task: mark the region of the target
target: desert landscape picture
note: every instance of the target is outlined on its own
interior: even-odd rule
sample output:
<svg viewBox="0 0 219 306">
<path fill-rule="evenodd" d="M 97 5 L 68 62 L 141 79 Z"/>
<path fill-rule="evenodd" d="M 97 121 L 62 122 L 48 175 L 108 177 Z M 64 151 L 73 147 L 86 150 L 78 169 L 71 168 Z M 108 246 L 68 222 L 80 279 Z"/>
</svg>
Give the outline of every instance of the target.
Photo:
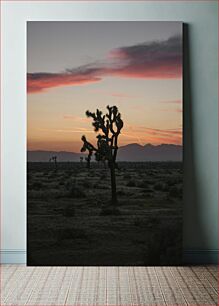
<svg viewBox="0 0 219 306">
<path fill-rule="evenodd" d="M 177 265 L 181 263 L 182 246 L 183 172 L 182 121 L 182 23 L 178 22 L 44 22 L 32 21 L 27 23 L 27 213 L 27 264 L 33 266 L 124 266 Z"/>
</svg>

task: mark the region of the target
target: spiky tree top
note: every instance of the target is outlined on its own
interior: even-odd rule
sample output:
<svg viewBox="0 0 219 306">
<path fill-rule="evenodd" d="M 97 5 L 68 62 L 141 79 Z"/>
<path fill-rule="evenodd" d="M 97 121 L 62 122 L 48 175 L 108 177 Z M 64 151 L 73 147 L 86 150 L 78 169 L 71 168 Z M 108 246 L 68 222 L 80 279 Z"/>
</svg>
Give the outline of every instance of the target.
<svg viewBox="0 0 219 306">
<path fill-rule="evenodd" d="M 115 163 L 118 149 L 118 137 L 123 127 L 123 122 L 121 118 L 121 115 L 118 110 L 117 106 L 107 106 L 107 114 L 103 115 L 101 111 L 98 109 L 93 113 L 87 110 L 86 113 L 87 117 L 91 117 L 93 120 L 94 132 L 101 132 L 97 136 L 97 147 L 95 147 L 90 143 L 87 140 L 85 136 L 81 138 L 84 144 L 82 148 L 81 147 L 81 152 L 89 151 L 89 157 L 95 152 L 95 156 L 97 161 L 103 160 L 103 158 L 107 159 L 111 163 Z"/>
</svg>

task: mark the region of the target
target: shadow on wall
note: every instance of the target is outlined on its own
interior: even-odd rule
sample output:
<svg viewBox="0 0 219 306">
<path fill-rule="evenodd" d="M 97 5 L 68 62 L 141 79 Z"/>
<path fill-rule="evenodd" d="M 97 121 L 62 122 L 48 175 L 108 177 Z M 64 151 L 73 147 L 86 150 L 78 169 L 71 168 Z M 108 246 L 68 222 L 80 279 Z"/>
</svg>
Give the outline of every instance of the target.
<svg viewBox="0 0 219 306">
<path fill-rule="evenodd" d="M 183 52 L 184 56 L 183 65 L 183 125 L 184 129 L 183 134 L 183 142 L 184 174 L 184 186 L 183 217 L 184 222 L 183 229 L 183 244 L 184 250 L 190 250 L 191 246 L 197 250 L 199 247 L 199 243 L 208 239 L 203 226 L 200 206 L 201 200 L 199 195 L 198 182 L 198 176 L 196 160 L 196 152 L 194 138 L 194 108 L 191 87 L 191 73 L 190 56 L 189 52 L 190 48 L 189 33 L 189 28 L 188 24 L 184 24 L 183 31 Z M 189 254 L 184 254 L 184 259 L 187 263 L 189 260 Z"/>
</svg>

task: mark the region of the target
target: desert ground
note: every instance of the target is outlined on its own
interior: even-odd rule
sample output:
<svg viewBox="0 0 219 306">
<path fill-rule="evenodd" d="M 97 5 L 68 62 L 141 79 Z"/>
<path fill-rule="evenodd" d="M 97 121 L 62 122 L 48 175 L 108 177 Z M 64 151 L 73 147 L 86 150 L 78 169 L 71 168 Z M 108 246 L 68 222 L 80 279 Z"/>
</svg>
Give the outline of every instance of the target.
<svg viewBox="0 0 219 306">
<path fill-rule="evenodd" d="M 95 163 L 91 163 L 91 169 L 87 169 L 85 163 L 69 162 L 57 163 L 57 170 L 54 163 L 38 162 L 28 162 L 27 169 L 27 231 L 28 265 L 59 266 L 65 265 L 80 266 L 133 266 L 156 265 L 177 265 L 181 263 L 182 233 L 182 163 L 178 162 L 120 162 L 116 171 L 118 206 L 115 214 L 111 213 L 111 197 L 110 174 L 109 169 Z"/>
</svg>

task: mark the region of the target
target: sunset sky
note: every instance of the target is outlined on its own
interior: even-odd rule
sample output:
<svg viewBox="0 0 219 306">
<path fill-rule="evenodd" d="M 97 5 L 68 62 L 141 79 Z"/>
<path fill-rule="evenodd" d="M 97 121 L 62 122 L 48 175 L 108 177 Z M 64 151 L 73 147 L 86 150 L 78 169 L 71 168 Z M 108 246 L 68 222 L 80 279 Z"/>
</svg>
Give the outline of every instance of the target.
<svg viewBox="0 0 219 306">
<path fill-rule="evenodd" d="M 50 150 L 79 152 L 82 144 L 81 137 L 84 133 L 89 140 L 95 144 L 95 133 L 91 125 L 91 119 L 86 118 L 85 110 L 95 111 L 97 107 L 104 111 L 107 105 L 116 105 L 121 113 L 124 125 L 119 141 L 120 146 L 132 143 L 137 143 L 144 145 L 148 143 L 157 144 L 165 143 L 182 144 L 182 24 L 178 22 L 28 22 L 27 29 L 27 56 L 28 142 L 28 150 Z"/>
</svg>

